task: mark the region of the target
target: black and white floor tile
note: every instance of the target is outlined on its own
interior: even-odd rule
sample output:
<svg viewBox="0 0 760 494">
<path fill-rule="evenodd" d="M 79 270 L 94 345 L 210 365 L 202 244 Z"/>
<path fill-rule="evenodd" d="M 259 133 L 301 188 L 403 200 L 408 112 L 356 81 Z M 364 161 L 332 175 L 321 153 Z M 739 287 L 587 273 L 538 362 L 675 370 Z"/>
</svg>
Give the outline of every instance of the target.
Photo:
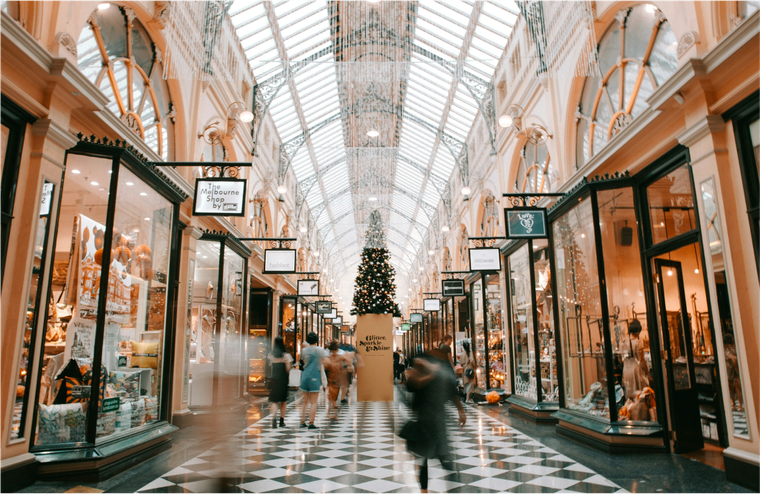
<svg viewBox="0 0 760 494">
<path fill-rule="evenodd" d="M 322 406 L 317 419 L 318 431 L 299 427 L 300 401 L 288 407 L 287 427 L 273 429 L 269 418 L 263 419 L 218 445 L 145 485 L 137 492 L 253 492 L 262 493 L 295 492 L 319 493 L 328 492 L 420 492 L 416 469 L 419 462 L 406 450 L 405 443 L 395 433 L 407 419 L 406 408 L 398 402 L 353 403 L 342 407 L 338 421 L 330 423 Z M 627 492 L 585 466 L 471 407 L 467 407 L 467 423 L 462 429 L 455 425 L 456 414 L 453 406 L 448 412 L 452 445 L 456 458 L 454 471 L 444 470 L 436 459 L 430 462 L 429 492 L 560 492 L 603 493 Z"/>
</svg>

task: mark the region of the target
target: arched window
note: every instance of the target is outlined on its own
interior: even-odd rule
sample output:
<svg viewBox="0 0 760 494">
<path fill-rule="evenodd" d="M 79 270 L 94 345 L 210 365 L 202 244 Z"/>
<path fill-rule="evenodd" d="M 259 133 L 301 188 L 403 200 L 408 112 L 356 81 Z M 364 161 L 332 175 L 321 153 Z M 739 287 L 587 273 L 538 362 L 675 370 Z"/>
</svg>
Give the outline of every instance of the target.
<svg viewBox="0 0 760 494">
<path fill-rule="evenodd" d="M 646 109 L 646 100 L 677 70 L 677 40 L 667 20 L 659 9 L 648 3 L 620 10 L 613 24 L 603 36 L 598 47 L 598 56 L 601 76 L 590 77 L 586 79 L 579 107 L 576 111 L 577 132 L 576 166 L 580 167 L 597 154 L 621 131 Z"/>
<path fill-rule="evenodd" d="M 524 193 L 545 193 L 552 192 L 554 183 L 557 179 L 551 161 L 550 153 L 545 143 L 536 143 L 528 141 L 520 152 L 520 161 L 515 181 L 515 190 Z"/>
<path fill-rule="evenodd" d="M 104 94 L 109 100 L 108 109 L 118 116 L 130 129 L 147 143 L 158 155 L 167 160 L 172 156 L 173 128 L 168 88 L 163 78 L 161 54 L 131 9 L 113 6 L 107 9 L 94 11 L 88 20 L 88 25 L 81 33 L 78 45 L 78 67 Z"/>
</svg>

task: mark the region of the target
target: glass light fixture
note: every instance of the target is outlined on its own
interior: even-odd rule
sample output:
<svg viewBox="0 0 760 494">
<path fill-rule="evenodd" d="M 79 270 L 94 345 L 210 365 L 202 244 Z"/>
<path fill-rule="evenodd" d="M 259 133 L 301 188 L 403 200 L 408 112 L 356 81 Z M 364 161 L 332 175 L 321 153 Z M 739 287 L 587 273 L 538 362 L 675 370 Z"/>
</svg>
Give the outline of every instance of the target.
<svg viewBox="0 0 760 494">
<path fill-rule="evenodd" d="M 418 281 L 417 277 L 416 279 L 415 277 L 412 281 L 415 283 L 419 282 Z M 411 289 L 410 290 L 411 292 Z"/>
<path fill-rule="evenodd" d="M 285 194 L 287 191 L 286 185 L 282 184 L 277 187 L 277 192 L 280 194 Z"/>
<path fill-rule="evenodd" d="M 468 186 L 466 186 L 461 189 L 462 196 L 463 195 L 467 196 L 471 194 L 471 188 Z"/>
<path fill-rule="evenodd" d="M 253 121 L 254 116 L 252 112 L 248 110 L 244 111 L 239 114 L 240 121 L 247 123 Z"/>
<path fill-rule="evenodd" d="M 380 135 L 378 131 L 374 129 L 370 129 L 367 133 L 367 136 L 372 138 L 377 137 Z"/>
<path fill-rule="evenodd" d="M 93 186 L 98 186 L 99 184 L 98 182 L 94 181 L 92 181 L 91 184 Z"/>
<path fill-rule="evenodd" d="M 77 169 L 75 169 L 71 170 L 71 173 L 74 174 L 80 174 L 81 172 L 81 171 Z"/>
<path fill-rule="evenodd" d="M 506 128 L 511 126 L 513 122 L 513 120 L 511 116 L 506 114 L 499 117 L 498 122 L 501 127 Z"/>
<path fill-rule="evenodd" d="M 435 251 L 431 249 L 431 250 L 428 251 L 428 254 L 432 256 L 433 255 L 435 254 Z"/>
<path fill-rule="evenodd" d="M 445 225 L 443 227 L 442 225 L 441 231 L 443 232 L 447 232 L 449 231 L 449 227 Z"/>
<path fill-rule="evenodd" d="M 300 232 L 305 233 L 308 231 L 307 227 L 305 226 L 301 226 L 299 229 Z"/>
<path fill-rule="evenodd" d="M 101 3 L 97 5 L 98 10 L 106 10 L 110 8 L 111 4 L 109 3 Z"/>
<path fill-rule="evenodd" d="M 373 196 L 372 196 L 368 198 L 368 201 L 373 202 L 378 201 L 378 198 Z"/>
<path fill-rule="evenodd" d="M 315 251 L 313 254 L 314 257 L 319 257 L 320 254 L 319 251 Z"/>
</svg>

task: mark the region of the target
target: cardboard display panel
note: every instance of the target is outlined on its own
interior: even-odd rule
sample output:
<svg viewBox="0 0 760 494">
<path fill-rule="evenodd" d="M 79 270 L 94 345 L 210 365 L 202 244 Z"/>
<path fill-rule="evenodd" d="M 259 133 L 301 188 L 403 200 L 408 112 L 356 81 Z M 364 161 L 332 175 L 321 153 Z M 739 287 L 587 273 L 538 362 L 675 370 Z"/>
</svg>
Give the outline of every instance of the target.
<svg viewBox="0 0 760 494">
<path fill-rule="evenodd" d="M 366 314 L 357 317 L 356 331 L 357 351 L 364 365 L 358 365 L 357 372 L 357 401 L 393 401 L 393 314 Z"/>
</svg>

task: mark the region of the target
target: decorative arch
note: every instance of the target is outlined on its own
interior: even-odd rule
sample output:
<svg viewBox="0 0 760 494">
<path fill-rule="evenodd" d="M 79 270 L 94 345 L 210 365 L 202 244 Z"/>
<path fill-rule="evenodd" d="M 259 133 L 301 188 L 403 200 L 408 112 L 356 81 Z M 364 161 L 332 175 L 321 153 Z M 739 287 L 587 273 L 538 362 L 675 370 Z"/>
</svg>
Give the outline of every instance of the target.
<svg viewBox="0 0 760 494">
<path fill-rule="evenodd" d="M 551 155 L 547 142 L 534 142 L 527 139 L 519 153 L 519 157 L 514 182 L 514 190 L 521 193 L 542 193 L 553 192 L 558 179 L 551 159 Z"/>
<path fill-rule="evenodd" d="M 137 136 L 143 140 L 163 159 L 168 160 L 174 157 L 174 110 L 167 83 L 163 78 L 162 54 L 131 7 L 115 7 L 93 11 L 87 21 L 87 25 L 80 34 L 77 46 L 77 57 L 80 71 L 110 99 L 108 109 L 118 116 Z"/>
<path fill-rule="evenodd" d="M 615 15 L 615 20 L 602 35 L 597 48 L 601 76 L 586 77 L 575 114 L 576 126 L 576 167 L 580 168 L 600 151 L 646 109 L 646 99 L 674 73 L 677 68 L 677 41 L 669 22 L 660 9 L 648 3 L 620 9 Z"/>
<path fill-rule="evenodd" d="M 485 237 L 493 237 L 498 235 L 499 226 L 498 215 L 498 204 L 491 190 L 487 189 L 483 191 L 482 198 L 480 202 L 478 219 L 479 231 L 479 235 Z"/>
</svg>

